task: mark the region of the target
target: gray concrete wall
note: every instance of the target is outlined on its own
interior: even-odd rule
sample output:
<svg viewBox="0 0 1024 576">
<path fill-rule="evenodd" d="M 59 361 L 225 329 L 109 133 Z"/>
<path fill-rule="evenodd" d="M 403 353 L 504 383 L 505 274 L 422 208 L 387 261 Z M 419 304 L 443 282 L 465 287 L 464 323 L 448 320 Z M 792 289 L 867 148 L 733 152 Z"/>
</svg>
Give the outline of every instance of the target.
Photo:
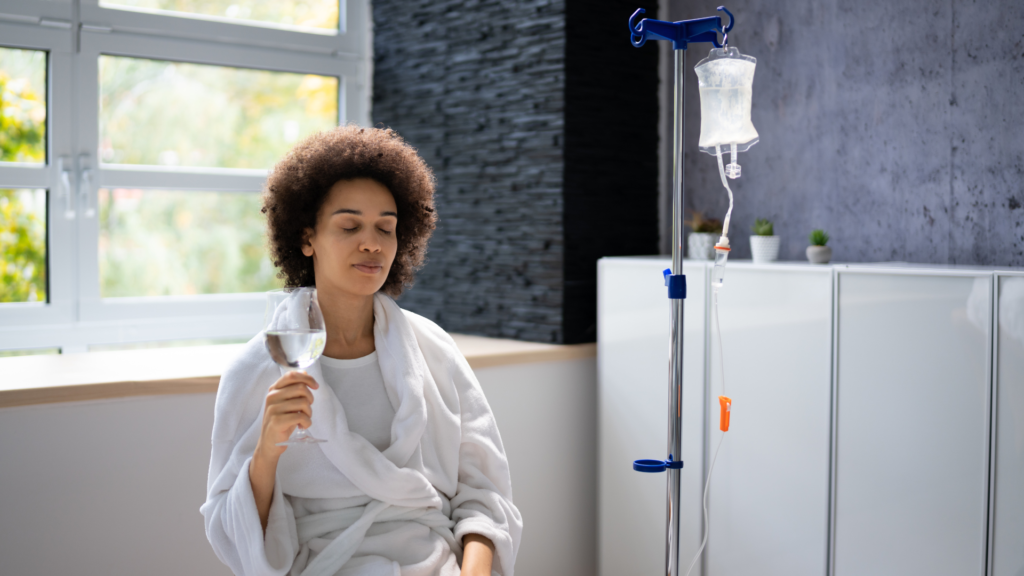
<svg viewBox="0 0 1024 576">
<path fill-rule="evenodd" d="M 770 217 L 782 239 L 781 260 L 803 260 L 809 231 L 821 227 L 831 234 L 835 261 L 887 261 L 1024 266 L 1024 4 L 1017 0 L 998 0 L 985 4 L 962 1 L 815 0 L 731 1 L 726 5 L 738 18 L 729 44 L 757 58 L 752 115 L 761 142 L 740 158 L 744 176 L 732 184 L 736 199 L 731 236 L 735 257 L 749 258 L 749 229 L 756 217 Z M 722 217 L 728 204 L 713 157 L 697 151 L 700 121 L 698 86 L 692 67 L 707 54 L 709 46 L 699 44 L 688 51 L 686 205 Z M 669 0 L 669 20 L 716 15 L 717 0 Z M 668 235 L 662 230 L 662 250 L 668 250 Z M 669 201 L 663 193 L 663 211 Z"/>
</svg>

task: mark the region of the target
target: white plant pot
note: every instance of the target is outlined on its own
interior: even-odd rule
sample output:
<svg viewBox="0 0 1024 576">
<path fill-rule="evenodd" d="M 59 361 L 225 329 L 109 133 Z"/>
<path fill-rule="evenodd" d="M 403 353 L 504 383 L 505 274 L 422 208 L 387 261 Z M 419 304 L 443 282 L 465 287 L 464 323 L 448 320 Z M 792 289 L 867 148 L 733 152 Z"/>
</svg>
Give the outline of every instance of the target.
<svg viewBox="0 0 1024 576">
<path fill-rule="evenodd" d="M 808 246 L 806 249 L 806 254 L 810 263 L 815 264 L 826 264 L 830 262 L 832 255 L 832 248 L 827 246 Z"/>
<path fill-rule="evenodd" d="M 688 237 L 688 257 L 692 259 L 701 260 L 713 260 L 715 256 L 714 251 L 714 246 L 718 235 L 714 233 L 703 233 L 691 232 Z"/>
<path fill-rule="evenodd" d="M 750 240 L 752 258 L 754 263 L 760 263 L 773 262 L 778 259 L 780 244 L 780 236 L 765 236 L 751 235 Z"/>
</svg>

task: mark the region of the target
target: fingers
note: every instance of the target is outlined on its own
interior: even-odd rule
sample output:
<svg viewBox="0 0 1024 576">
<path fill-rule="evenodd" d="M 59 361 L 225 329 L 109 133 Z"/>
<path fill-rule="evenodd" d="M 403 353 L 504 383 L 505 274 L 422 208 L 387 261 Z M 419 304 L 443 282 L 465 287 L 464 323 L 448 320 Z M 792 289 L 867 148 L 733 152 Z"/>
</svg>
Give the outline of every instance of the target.
<svg viewBox="0 0 1024 576">
<path fill-rule="evenodd" d="M 297 384 L 303 384 L 313 389 L 318 389 L 319 385 L 314 378 L 304 371 L 292 371 L 285 374 L 270 387 L 271 390 L 280 389 Z"/>
<path fill-rule="evenodd" d="M 312 404 L 314 400 L 312 393 L 304 384 L 296 383 L 280 389 L 271 389 L 267 396 L 266 402 L 267 406 L 278 403 L 296 399 L 304 399 L 307 403 Z"/>
<path fill-rule="evenodd" d="M 266 400 L 266 404 L 268 407 L 273 404 L 297 398 L 303 398 L 310 404 L 313 402 L 314 398 L 310 389 L 315 389 L 319 388 L 319 384 L 310 376 L 304 372 L 293 371 L 284 375 L 270 387 Z"/>
<path fill-rule="evenodd" d="M 297 426 L 306 429 L 311 428 L 312 424 L 311 418 L 307 414 L 300 412 L 296 412 L 271 416 L 266 422 L 261 437 L 260 444 L 264 444 L 268 447 L 273 446 L 270 450 L 275 454 L 279 456 L 285 450 L 278 450 L 277 443 L 285 441 L 295 429 Z"/>
<path fill-rule="evenodd" d="M 310 416 L 300 412 L 284 414 L 275 417 L 275 424 L 281 428 L 285 432 L 290 433 L 296 425 L 306 429 L 310 428 L 312 424 Z"/>
<path fill-rule="evenodd" d="M 301 397 L 297 399 L 289 400 L 272 404 L 268 407 L 267 411 L 272 415 L 280 415 L 294 413 L 301 413 L 311 417 L 312 413 L 310 403 Z"/>
</svg>

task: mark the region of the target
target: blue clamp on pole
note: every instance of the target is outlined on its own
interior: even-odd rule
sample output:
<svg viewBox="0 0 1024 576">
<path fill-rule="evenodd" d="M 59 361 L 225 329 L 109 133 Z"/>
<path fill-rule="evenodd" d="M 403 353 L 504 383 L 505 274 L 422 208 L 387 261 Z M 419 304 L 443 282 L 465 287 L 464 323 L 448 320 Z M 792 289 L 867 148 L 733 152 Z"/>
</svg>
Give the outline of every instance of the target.
<svg viewBox="0 0 1024 576">
<path fill-rule="evenodd" d="M 668 460 L 655 460 L 643 459 L 634 461 L 633 468 L 636 471 L 648 473 L 656 473 L 663 472 L 667 469 L 682 469 L 684 464 L 681 460 L 677 461 L 670 455 Z"/>
<path fill-rule="evenodd" d="M 633 464 L 633 469 L 636 471 L 648 473 L 653 473 L 664 472 L 666 469 L 666 465 L 665 461 L 659 460 L 636 460 Z"/>
<path fill-rule="evenodd" d="M 665 269 L 663 273 L 665 284 L 668 288 L 668 299 L 686 299 L 686 282 L 685 275 L 675 275 L 671 274 L 671 269 Z"/>
<path fill-rule="evenodd" d="M 735 23 L 733 15 L 722 5 L 716 10 L 724 12 L 730 17 L 729 26 L 723 27 L 720 16 L 715 16 L 675 22 L 669 22 L 644 18 L 638 24 L 634 23 L 638 16 L 646 12 L 641 8 L 637 9 L 629 19 L 629 26 L 631 34 L 631 42 L 634 47 L 641 47 L 650 36 L 658 40 L 667 40 L 673 42 L 674 50 L 687 49 L 687 43 L 699 43 L 710 42 L 717 48 L 722 48 L 718 41 L 718 33 L 723 34 L 723 41 Z"/>
</svg>

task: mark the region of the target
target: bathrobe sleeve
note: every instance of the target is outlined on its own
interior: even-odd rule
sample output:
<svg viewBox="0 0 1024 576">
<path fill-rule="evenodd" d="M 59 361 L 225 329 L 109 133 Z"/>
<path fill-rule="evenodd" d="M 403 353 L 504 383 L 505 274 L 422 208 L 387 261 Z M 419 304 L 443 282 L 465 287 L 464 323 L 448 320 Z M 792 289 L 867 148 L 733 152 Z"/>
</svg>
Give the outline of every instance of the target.
<svg viewBox="0 0 1024 576">
<path fill-rule="evenodd" d="M 509 466 L 494 416 L 479 384 L 467 361 L 456 348 L 454 377 L 459 394 L 461 418 L 461 443 L 459 451 L 458 480 L 456 495 L 452 500 L 452 518 L 456 523 L 454 534 L 458 542 L 467 534 L 479 534 L 491 540 L 495 547 L 494 571 L 503 576 L 513 576 L 515 560 L 520 542 L 523 524 L 521 514 L 513 502 Z"/>
<path fill-rule="evenodd" d="M 282 493 L 280 480 L 276 479 L 265 536 L 262 528 L 248 474 L 249 464 L 259 438 L 266 392 L 279 376 L 280 372 L 267 358 L 258 335 L 222 376 L 216 399 L 207 499 L 200 509 L 204 517 L 207 536 L 218 558 L 238 576 L 282 576 L 289 571 L 299 548 L 294 514 L 290 504 Z"/>
<path fill-rule="evenodd" d="M 424 318 L 410 314 L 420 331 L 428 333 L 433 343 L 445 349 L 449 364 L 449 371 L 457 394 L 460 417 L 460 444 L 458 453 L 457 482 L 454 496 L 451 500 L 452 509 L 451 518 L 455 521 L 454 536 L 458 542 L 467 534 L 477 534 L 487 537 L 495 545 L 495 559 L 492 570 L 502 576 L 513 576 L 515 560 L 521 537 L 523 522 L 519 511 L 513 503 L 509 466 L 494 416 L 481 387 L 468 363 L 450 336 L 434 323 Z"/>
</svg>

